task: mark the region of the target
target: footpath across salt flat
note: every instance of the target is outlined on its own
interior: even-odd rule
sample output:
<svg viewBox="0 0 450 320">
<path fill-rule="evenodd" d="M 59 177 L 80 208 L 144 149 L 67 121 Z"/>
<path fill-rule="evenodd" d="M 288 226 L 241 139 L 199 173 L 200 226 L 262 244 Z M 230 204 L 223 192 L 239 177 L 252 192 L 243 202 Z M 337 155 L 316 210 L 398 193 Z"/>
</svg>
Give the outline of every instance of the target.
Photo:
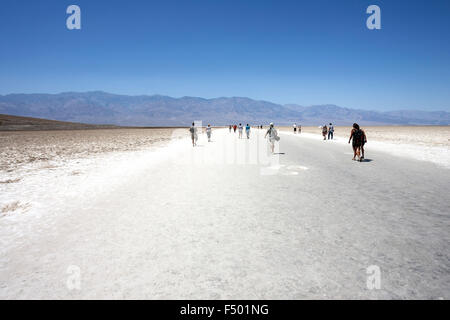
<svg viewBox="0 0 450 320">
<path fill-rule="evenodd" d="M 424 161 L 434 163 L 444 168 L 450 169 L 450 150 L 448 146 L 420 145 L 412 143 L 408 143 L 401 140 L 395 143 L 384 141 L 370 139 L 365 149 L 390 154 L 398 157 Z M 282 134 L 287 135 L 291 135 L 300 138 L 315 139 L 313 140 L 323 141 L 323 137 L 319 133 L 317 134 L 306 132 L 299 134 L 294 134 L 293 132 L 281 131 Z M 333 140 L 328 142 L 348 145 L 348 137 L 335 136 Z"/>
<path fill-rule="evenodd" d="M 0 232 L 2 239 L 0 266 L 0 298 L 72 298 L 229 299 L 425 298 L 430 299 L 449 298 L 450 264 L 449 170 L 428 162 L 406 159 L 368 148 L 367 162 L 359 163 L 351 161 L 350 146 L 282 134 L 276 155 L 267 156 L 263 130 L 253 129 L 249 141 L 225 130 L 214 130 L 210 144 L 202 134 L 197 147 L 193 148 L 188 139 L 178 139 L 165 148 L 113 156 L 86 164 L 84 174 L 70 178 L 59 175 L 50 175 L 22 182 L 21 190 L 34 204 L 21 218 L 0 218 Z M 380 270 L 380 289 L 368 287 L 367 283 L 374 266 Z M 48 189 L 44 198 L 38 186 L 43 181 Z M 7 189 L 10 197 L 18 196 L 19 189 Z"/>
</svg>

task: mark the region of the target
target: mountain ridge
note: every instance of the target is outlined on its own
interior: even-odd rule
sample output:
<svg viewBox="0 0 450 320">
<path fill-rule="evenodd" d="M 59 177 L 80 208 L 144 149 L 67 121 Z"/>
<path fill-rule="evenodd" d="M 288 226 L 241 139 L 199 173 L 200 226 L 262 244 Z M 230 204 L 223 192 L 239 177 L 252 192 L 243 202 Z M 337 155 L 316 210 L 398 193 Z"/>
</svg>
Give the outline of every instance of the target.
<svg viewBox="0 0 450 320">
<path fill-rule="evenodd" d="M 275 122 L 279 125 L 290 125 L 294 122 L 303 125 L 321 125 L 331 122 L 337 125 L 348 125 L 355 122 L 365 125 L 448 125 L 450 121 L 450 113 L 445 111 L 424 111 L 414 110 L 374 111 L 342 107 L 332 104 L 305 106 L 294 104 L 279 104 L 263 100 L 257 100 L 246 97 L 227 97 L 207 98 L 188 96 L 177 98 L 164 95 L 125 95 L 110 93 L 102 91 L 89 91 L 87 92 L 63 92 L 58 94 L 38 93 L 27 94 L 19 93 L 0 95 L 0 113 L 19 116 L 43 118 L 61 121 L 80 122 L 90 124 L 102 124 L 106 123 L 123 126 L 181 126 L 188 125 L 195 120 L 201 120 L 216 125 L 227 125 L 233 123 L 250 123 L 254 125 Z"/>
</svg>

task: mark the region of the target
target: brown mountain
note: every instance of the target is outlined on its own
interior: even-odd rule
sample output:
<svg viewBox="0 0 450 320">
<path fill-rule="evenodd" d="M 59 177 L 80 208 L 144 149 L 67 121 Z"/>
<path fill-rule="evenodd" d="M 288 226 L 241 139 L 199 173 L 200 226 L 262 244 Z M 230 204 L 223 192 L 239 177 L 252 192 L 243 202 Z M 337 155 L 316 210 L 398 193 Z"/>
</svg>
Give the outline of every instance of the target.
<svg viewBox="0 0 450 320">
<path fill-rule="evenodd" d="M 0 131 L 8 131 L 31 130 L 72 130 L 93 129 L 116 128 L 118 126 L 104 125 L 94 125 L 78 123 L 68 122 L 59 121 L 28 117 L 24 117 L 8 115 L 0 114 Z"/>
</svg>

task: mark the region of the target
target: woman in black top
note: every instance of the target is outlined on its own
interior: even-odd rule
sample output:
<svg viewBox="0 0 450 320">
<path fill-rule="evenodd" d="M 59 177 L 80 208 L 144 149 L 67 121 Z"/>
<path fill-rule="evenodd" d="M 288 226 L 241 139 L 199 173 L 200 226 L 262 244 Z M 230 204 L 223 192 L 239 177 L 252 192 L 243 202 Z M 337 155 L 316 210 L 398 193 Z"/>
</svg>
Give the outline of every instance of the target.
<svg viewBox="0 0 450 320">
<path fill-rule="evenodd" d="M 352 140 L 352 145 L 354 153 L 352 160 L 356 160 L 356 156 L 358 156 L 360 162 L 364 159 L 364 158 L 363 154 L 361 157 L 361 150 L 365 142 L 365 136 L 364 131 L 360 129 L 359 125 L 356 123 L 354 123 L 351 132 L 348 143 Z"/>
</svg>

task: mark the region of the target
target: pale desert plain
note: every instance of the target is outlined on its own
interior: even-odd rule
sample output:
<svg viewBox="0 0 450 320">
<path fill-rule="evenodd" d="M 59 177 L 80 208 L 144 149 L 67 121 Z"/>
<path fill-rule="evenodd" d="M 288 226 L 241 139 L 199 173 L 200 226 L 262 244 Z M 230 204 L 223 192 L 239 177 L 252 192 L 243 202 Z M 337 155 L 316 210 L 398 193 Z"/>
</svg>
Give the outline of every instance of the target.
<svg viewBox="0 0 450 320">
<path fill-rule="evenodd" d="M 365 163 L 351 161 L 352 151 L 347 142 L 351 128 L 335 126 L 334 141 L 323 141 L 319 127 L 303 127 L 301 134 L 294 134 L 291 127 L 279 128 L 281 138 L 274 155 L 260 155 L 266 152 L 265 130 L 252 128 L 249 139 L 240 139 L 226 128 L 213 128 L 212 143 L 201 133 L 197 147 L 193 148 L 186 129 L 119 129 L 0 132 L 0 299 L 11 299 L 279 299 L 450 299 L 450 127 L 401 126 L 363 127 L 368 137 Z M 368 285 L 368 270 L 374 266 L 380 270 L 380 286 L 375 288 Z"/>
</svg>

